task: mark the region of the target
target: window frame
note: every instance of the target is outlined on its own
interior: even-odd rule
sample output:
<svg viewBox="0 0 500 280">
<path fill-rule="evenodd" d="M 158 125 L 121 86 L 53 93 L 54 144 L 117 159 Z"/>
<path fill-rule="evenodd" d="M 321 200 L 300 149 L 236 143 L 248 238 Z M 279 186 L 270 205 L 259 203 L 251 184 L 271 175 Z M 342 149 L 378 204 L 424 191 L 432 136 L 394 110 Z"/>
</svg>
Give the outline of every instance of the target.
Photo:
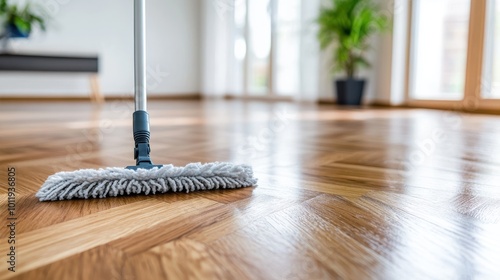
<svg viewBox="0 0 500 280">
<path fill-rule="evenodd" d="M 484 89 L 483 70 L 483 66 L 485 50 L 485 35 L 487 8 L 487 0 L 470 0 L 470 8 L 466 66 L 465 81 L 463 97 L 461 100 L 418 99 L 412 98 L 410 94 L 412 78 L 412 43 L 414 35 L 414 18 L 415 0 L 410 0 L 408 12 L 408 27 L 407 46 L 406 69 L 405 94 L 406 105 L 410 107 L 441 109 L 448 109 L 473 112 L 474 111 L 495 111 L 500 112 L 500 99 L 485 98 L 481 95 Z"/>
</svg>

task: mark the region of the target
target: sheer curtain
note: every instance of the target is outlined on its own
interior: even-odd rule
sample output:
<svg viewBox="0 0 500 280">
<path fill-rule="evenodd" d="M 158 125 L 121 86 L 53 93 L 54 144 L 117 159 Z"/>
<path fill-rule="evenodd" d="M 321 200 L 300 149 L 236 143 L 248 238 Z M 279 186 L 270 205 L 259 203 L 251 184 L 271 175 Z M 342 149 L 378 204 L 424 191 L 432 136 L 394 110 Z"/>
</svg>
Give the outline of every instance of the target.
<svg viewBox="0 0 500 280">
<path fill-rule="evenodd" d="M 320 73 L 325 71 L 320 63 L 320 54 L 319 45 L 316 38 L 317 28 L 315 20 L 319 12 L 321 1 L 319 0 L 301 0 L 301 31 L 300 42 L 301 46 L 300 55 L 300 77 L 301 83 L 300 90 L 294 98 L 298 100 L 309 101 L 317 101 L 320 96 L 319 92 L 321 87 L 320 83 Z"/>
<path fill-rule="evenodd" d="M 202 72 L 202 94 L 206 96 L 242 95 L 255 96 L 269 95 L 290 97 L 295 100 L 317 101 L 319 94 L 320 53 L 316 37 L 317 28 L 314 21 L 319 11 L 320 0 L 204 0 L 202 4 L 202 59 L 203 63 Z M 268 56 L 262 54 L 268 43 L 272 43 Z M 268 41 L 265 37 L 267 26 L 270 31 Z"/>
<path fill-rule="evenodd" d="M 233 19 L 233 11 L 235 4 L 235 0 L 201 0 L 201 15 L 202 23 L 201 32 L 202 36 L 201 55 L 202 62 L 201 83 L 201 93 L 206 96 L 225 96 L 228 92 L 228 66 L 232 57 L 231 52 L 232 29 L 234 24 Z"/>
</svg>

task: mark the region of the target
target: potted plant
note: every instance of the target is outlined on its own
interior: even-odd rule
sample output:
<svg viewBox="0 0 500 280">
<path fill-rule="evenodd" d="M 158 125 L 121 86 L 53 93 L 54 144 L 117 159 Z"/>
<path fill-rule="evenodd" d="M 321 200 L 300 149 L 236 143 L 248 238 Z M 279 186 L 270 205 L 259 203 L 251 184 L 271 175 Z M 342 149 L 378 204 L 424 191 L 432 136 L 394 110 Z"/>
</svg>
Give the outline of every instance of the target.
<svg viewBox="0 0 500 280">
<path fill-rule="evenodd" d="M 388 18 L 382 12 L 378 6 L 371 0 L 331 0 L 332 6 L 322 8 L 317 19 L 319 25 L 318 38 L 322 50 L 327 49 L 333 45 L 333 68 L 334 72 L 338 72 L 342 71 L 346 74 L 345 78 L 336 80 L 335 83 L 337 94 L 337 103 L 344 105 L 360 105 L 366 81 L 357 77 L 356 75 L 361 67 L 369 67 L 370 65 L 365 56 L 367 51 L 370 47 L 368 40 L 371 36 L 378 32 L 386 30 L 388 26 Z"/>
<path fill-rule="evenodd" d="M 5 46 L 10 38 L 27 38 L 36 26 L 45 31 L 45 16 L 42 10 L 38 7 L 27 3 L 24 7 L 14 4 L 8 4 L 6 0 L 0 0 L 0 23 L 3 27 L 3 31 L 0 36 L 4 41 Z"/>
</svg>

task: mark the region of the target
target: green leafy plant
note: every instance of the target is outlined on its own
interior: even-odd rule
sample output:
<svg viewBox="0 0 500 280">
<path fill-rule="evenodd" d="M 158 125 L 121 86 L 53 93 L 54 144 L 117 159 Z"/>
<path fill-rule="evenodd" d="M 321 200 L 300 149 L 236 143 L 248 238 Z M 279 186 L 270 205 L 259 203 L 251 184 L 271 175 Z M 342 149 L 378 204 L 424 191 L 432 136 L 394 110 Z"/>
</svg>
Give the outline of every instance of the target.
<svg viewBox="0 0 500 280">
<path fill-rule="evenodd" d="M 334 47 L 334 71 L 344 71 L 348 78 L 353 78 L 357 72 L 361 67 L 369 67 L 370 65 L 365 56 L 367 51 L 370 47 L 368 40 L 373 34 L 387 30 L 389 21 L 387 16 L 383 14 L 379 7 L 371 0 L 331 0 L 332 6 L 322 8 L 317 19 L 319 25 L 318 38 L 322 50 L 328 49 L 332 44 Z"/>
<path fill-rule="evenodd" d="M 7 3 L 7 0 L 0 0 L 0 16 L 4 21 L 2 24 L 6 27 L 10 25 L 13 26 L 23 34 L 29 34 L 35 26 L 39 26 L 41 30 L 45 31 L 46 27 L 46 17 L 42 10 L 38 7 L 28 3 L 22 7 L 15 4 L 11 4 Z"/>
</svg>

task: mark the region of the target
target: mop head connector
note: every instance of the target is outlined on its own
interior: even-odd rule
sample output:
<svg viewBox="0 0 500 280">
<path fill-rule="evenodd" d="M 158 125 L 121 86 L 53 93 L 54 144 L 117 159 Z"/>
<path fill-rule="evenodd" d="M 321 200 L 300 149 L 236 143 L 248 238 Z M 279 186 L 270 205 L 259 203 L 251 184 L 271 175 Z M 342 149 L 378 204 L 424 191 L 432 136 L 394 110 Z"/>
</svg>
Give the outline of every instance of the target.
<svg viewBox="0 0 500 280">
<path fill-rule="evenodd" d="M 200 190 L 230 189 L 255 186 L 257 181 L 253 176 L 252 168 L 247 165 L 239 165 L 223 162 L 205 163 L 191 163 L 183 167 L 176 167 L 172 165 L 165 165 L 160 168 L 156 167 L 151 169 L 140 169 L 134 170 L 116 167 L 103 169 L 84 169 L 71 172 L 60 172 L 49 176 L 36 195 L 40 201 L 50 201 L 72 199 L 104 198 L 114 196 L 137 194 L 154 194 L 172 192 L 188 192 Z"/>
</svg>

